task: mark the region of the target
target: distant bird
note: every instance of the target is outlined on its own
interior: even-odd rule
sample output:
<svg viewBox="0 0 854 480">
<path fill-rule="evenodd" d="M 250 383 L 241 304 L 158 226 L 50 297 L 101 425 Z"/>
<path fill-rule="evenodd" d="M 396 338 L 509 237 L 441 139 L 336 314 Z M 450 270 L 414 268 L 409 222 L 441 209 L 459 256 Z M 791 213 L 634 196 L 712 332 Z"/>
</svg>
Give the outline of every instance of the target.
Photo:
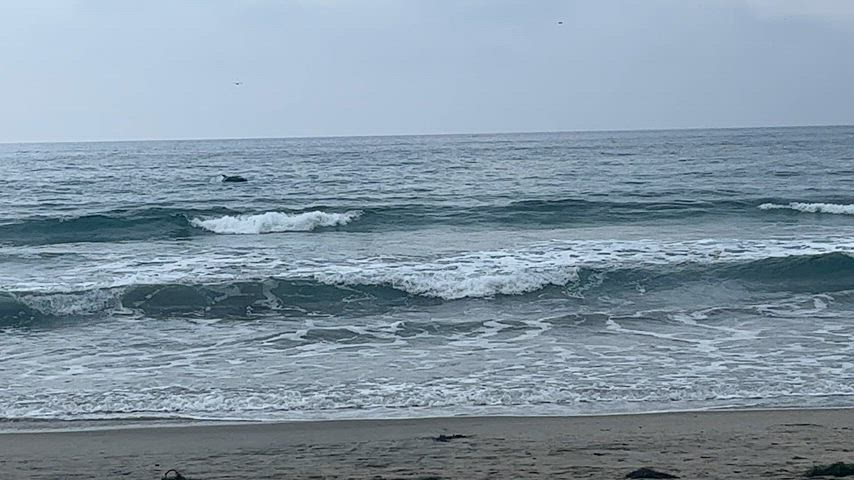
<svg viewBox="0 0 854 480">
<path fill-rule="evenodd" d="M 233 82 L 235 86 L 240 86 L 244 83 L 242 82 Z"/>
</svg>

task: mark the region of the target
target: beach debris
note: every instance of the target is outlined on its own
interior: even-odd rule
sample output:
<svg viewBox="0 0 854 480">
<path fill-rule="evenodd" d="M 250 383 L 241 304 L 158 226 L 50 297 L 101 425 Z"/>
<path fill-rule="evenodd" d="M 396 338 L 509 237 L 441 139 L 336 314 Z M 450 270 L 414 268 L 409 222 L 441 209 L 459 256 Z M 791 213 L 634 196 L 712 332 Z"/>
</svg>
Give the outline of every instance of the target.
<svg viewBox="0 0 854 480">
<path fill-rule="evenodd" d="M 817 465 L 812 467 L 805 475 L 807 477 L 819 477 L 823 476 L 842 477 L 854 475 L 854 464 L 847 464 L 843 462 L 839 462 L 828 465 Z"/>
<path fill-rule="evenodd" d="M 674 479 L 679 477 L 668 473 L 662 472 L 657 471 L 649 468 L 641 468 L 627 474 L 625 478 L 642 479 Z"/>
<path fill-rule="evenodd" d="M 448 442 L 452 440 L 466 438 L 468 438 L 468 436 L 459 434 L 447 435 L 442 434 L 437 437 L 434 437 L 434 441 L 439 442 Z"/>
<path fill-rule="evenodd" d="M 190 480 L 175 469 L 170 469 L 165 472 L 162 477 L 162 480 Z"/>
</svg>

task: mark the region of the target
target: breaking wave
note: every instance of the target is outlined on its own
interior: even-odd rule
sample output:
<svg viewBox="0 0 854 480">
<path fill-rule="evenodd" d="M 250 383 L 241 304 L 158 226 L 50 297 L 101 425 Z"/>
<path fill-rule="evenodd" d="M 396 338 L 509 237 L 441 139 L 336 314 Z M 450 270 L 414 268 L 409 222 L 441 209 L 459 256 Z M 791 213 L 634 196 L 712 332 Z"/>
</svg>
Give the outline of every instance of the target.
<svg viewBox="0 0 854 480">
<path fill-rule="evenodd" d="M 822 213 L 833 214 L 854 215 L 854 204 L 815 203 L 791 202 L 787 204 L 765 203 L 757 207 L 762 210 L 792 210 L 807 213 Z"/>
<path fill-rule="evenodd" d="M 191 225 L 219 234 L 257 234 L 298 231 L 311 231 L 321 227 L 330 227 L 346 225 L 361 215 L 360 211 L 350 211 L 342 213 L 329 213 L 321 211 L 310 211 L 301 213 L 268 212 L 254 215 L 228 215 L 216 218 L 194 218 L 190 221 Z"/>
<path fill-rule="evenodd" d="M 854 280 L 854 257 L 846 253 L 834 252 L 825 254 L 764 258 L 756 260 L 714 263 L 682 263 L 611 266 L 573 266 L 570 258 L 563 261 L 550 257 L 541 261 L 523 260 L 511 256 L 479 262 L 458 258 L 449 261 L 424 264 L 378 264 L 374 266 L 336 266 L 314 271 L 289 270 L 287 276 L 202 283 L 167 282 L 86 289 L 73 292 L 0 292 L 0 325 L 24 325 L 40 319 L 85 316 L 107 311 L 129 314 L 138 312 L 150 317 L 191 316 L 240 318 L 268 314 L 281 316 L 377 314 L 401 307 L 423 306 L 462 300 L 490 301 L 529 295 L 582 302 L 586 295 L 619 297 L 642 287 L 647 291 L 680 287 L 690 282 L 717 284 L 723 281 L 749 283 L 751 287 L 790 292 L 837 291 L 850 290 Z"/>
<path fill-rule="evenodd" d="M 548 286 L 563 286 L 578 280 L 577 258 L 546 253 L 521 255 L 508 252 L 497 251 L 474 253 L 439 259 L 429 262 L 373 262 L 342 265 L 314 272 L 305 272 L 313 279 L 327 285 L 364 286 L 387 286 L 408 294 L 450 300 L 490 297 L 498 295 L 520 295 L 540 290 Z"/>
<path fill-rule="evenodd" d="M 105 213 L 63 218 L 35 218 L 7 223 L 0 223 L 0 244 L 23 245 L 40 245 L 70 243 L 132 241 L 188 238 L 199 235 L 222 234 L 250 234 L 295 231 L 311 231 L 321 227 L 344 226 L 360 216 L 361 211 L 349 211 L 342 213 L 330 213 L 320 210 L 285 212 L 269 212 L 258 214 L 245 214 L 222 208 L 199 210 L 188 210 L 155 208 L 140 210 L 117 210 Z"/>
<path fill-rule="evenodd" d="M 299 231 L 303 232 L 332 227 L 343 228 L 355 232 L 416 229 L 428 225 L 523 225 L 530 228 L 596 225 L 604 223 L 632 223 L 650 221 L 666 221 L 703 216 L 749 215 L 760 201 L 777 202 L 776 199 L 739 199 L 711 202 L 698 200 L 597 201 L 567 198 L 555 200 L 523 200 L 487 205 L 408 204 L 386 205 L 353 204 L 334 207 L 326 205 L 310 205 L 298 210 L 269 204 L 252 211 L 238 211 L 228 208 L 128 208 L 68 217 L 37 217 L 0 219 L 0 244 L 23 245 L 180 239 L 213 234 L 254 234 Z M 796 209 L 828 213 L 854 213 L 854 205 L 822 203 L 762 203 L 759 209 Z"/>
</svg>

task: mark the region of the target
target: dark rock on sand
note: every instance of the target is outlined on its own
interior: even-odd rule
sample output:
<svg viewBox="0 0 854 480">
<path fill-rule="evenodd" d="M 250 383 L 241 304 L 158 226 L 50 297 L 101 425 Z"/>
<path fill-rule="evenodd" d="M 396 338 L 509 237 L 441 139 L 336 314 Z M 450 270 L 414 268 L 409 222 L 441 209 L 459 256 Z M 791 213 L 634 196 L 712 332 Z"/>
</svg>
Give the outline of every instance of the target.
<svg viewBox="0 0 854 480">
<path fill-rule="evenodd" d="M 679 477 L 668 473 L 662 472 L 647 468 L 643 468 L 633 471 L 626 475 L 626 478 L 641 479 L 674 479 Z"/>
<path fill-rule="evenodd" d="M 854 464 L 847 464 L 842 462 L 838 462 L 830 465 L 818 465 L 811 468 L 805 475 L 807 477 L 818 477 L 825 476 L 842 477 L 854 475 Z"/>
</svg>

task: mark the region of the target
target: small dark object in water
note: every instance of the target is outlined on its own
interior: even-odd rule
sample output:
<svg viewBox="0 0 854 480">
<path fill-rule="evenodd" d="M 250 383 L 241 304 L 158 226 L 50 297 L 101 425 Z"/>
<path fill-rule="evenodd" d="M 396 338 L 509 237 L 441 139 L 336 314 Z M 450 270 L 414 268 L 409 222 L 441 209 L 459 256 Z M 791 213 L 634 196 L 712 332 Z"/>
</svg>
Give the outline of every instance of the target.
<svg viewBox="0 0 854 480">
<path fill-rule="evenodd" d="M 626 475 L 626 478 L 645 479 L 671 479 L 678 478 L 680 477 L 670 474 L 656 471 L 652 469 L 646 468 L 643 468 L 633 471 Z"/>
<path fill-rule="evenodd" d="M 175 469 L 170 469 L 163 474 L 162 479 L 163 480 L 188 480 L 188 479 Z M 170 474 L 175 474 L 171 477 Z"/>
<path fill-rule="evenodd" d="M 232 183 L 245 182 L 249 181 L 246 178 L 239 175 L 223 175 L 223 177 L 221 181 L 224 183 Z"/>
<path fill-rule="evenodd" d="M 843 462 L 839 462 L 829 465 L 818 465 L 811 468 L 804 476 L 809 477 L 830 476 L 837 477 L 841 477 L 854 475 L 854 464 L 847 464 Z"/>
<path fill-rule="evenodd" d="M 448 442 L 451 440 L 464 438 L 468 438 L 468 436 L 459 434 L 450 435 L 446 435 L 442 434 L 437 437 L 434 438 L 434 441 L 441 442 Z"/>
</svg>

